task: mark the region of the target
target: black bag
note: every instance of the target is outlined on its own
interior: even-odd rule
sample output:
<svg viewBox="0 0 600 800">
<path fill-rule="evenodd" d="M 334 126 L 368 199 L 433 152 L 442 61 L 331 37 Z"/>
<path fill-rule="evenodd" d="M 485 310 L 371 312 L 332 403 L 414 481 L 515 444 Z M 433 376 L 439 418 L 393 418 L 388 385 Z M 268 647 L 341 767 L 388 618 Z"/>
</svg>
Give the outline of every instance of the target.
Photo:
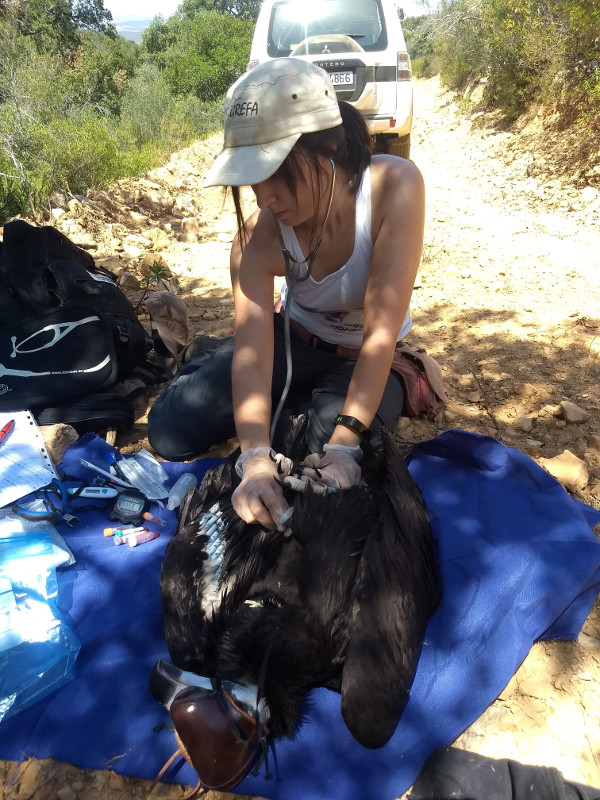
<svg viewBox="0 0 600 800">
<path fill-rule="evenodd" d="M 53 408 L 56 421 L 70 421 L 69 401 L 79 401 L 82 396 L 105 391 L 129 376 L 139 367 L 156 371 L 147 359 L 152 346 L 151 337 L 137 319 L 132 305 L 117 285 L 114 273 L 95 266 L 93 258 L 52 227 L 35 228 L 21 219 L 4 225 L 4 240 L 0 248 L 0 410 L 36 409 Z M 122 401 L 119 397 L 118 417 L 123 422 Z M 110 417 L 109 402 L 104 415 Z"/>
</svg>

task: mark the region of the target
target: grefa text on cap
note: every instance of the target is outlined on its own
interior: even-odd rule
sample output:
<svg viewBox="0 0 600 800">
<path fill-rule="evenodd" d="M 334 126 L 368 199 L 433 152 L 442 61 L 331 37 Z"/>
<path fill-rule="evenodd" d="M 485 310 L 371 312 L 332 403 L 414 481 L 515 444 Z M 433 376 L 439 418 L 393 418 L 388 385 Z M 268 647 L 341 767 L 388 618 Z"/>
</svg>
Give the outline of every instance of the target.
<svg viewBox="0 0 600 800">
<path fill-rule="evenodd" d="M 259 107 L 258 101 L 253 102 L 249 101 L 238 102 L 234 101 L 227 109 L 226 112 L 227 116 L 231 117 L 238 116 L 251 116 L 258 115 Z"/>
</svg>

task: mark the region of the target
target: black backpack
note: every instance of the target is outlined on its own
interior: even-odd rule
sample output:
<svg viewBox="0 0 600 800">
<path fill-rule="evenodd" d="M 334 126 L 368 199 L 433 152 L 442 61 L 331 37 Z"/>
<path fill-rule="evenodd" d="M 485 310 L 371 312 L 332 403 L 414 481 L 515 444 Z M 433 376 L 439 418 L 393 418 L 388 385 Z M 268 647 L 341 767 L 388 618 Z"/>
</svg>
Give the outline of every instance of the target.
<svg viewBox="0 0 600 800">
<path fill-rule="evenodd" d="M 148 359 L 153 340 L 138 320 L 130 302 L 117 285 L 114 273 L 95 265 L 93 258 L 52 226 L 35 228 L 22 220 L 14 220 L 4 226 L 3 242 L 0 246 L 0 411 L 31 409 L 42 425 L 52 422 L 70 422 L 83 432 L 88 416 L 92 430 L 110 426 L 128 428 L 133 424 L 133 406 L 129 400 L 106 391 L 141 368 L 159 381 L 156 368 Z M 102 406 L 102 424 L 93 410 L 95 402 Z"/>
</svg>

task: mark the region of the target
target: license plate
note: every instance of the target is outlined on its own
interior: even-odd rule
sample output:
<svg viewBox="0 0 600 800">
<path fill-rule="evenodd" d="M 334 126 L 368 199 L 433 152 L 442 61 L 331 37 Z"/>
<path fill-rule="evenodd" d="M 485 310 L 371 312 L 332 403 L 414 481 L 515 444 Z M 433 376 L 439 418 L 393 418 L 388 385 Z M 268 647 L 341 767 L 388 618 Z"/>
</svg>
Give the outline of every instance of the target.
<svg viewBox="0 0 600 800">
<path fill-rule="evenodd" d="M 348 88 L 354 88 L 354 71 L 336 71 L 328 73 L 334 87 L 338 86 Z"/>
</svg>

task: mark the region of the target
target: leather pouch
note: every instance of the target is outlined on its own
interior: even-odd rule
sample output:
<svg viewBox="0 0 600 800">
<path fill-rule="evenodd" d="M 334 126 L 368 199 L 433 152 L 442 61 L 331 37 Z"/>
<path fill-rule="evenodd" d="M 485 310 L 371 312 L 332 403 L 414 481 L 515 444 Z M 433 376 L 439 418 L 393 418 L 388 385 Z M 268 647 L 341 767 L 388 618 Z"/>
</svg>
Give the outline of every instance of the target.
<svg viewBox="0 0 600 800">
<path fill-rule="evenodd" d="M 447 400 L 444 390 L 442 371 L 438 362 L 421 349 L 412 348 L 404 344 L 397 346 L 391 367 L 402 379 L 405 387 L 404 412 L 407 416 L 412 417 L 424 415 L 432 418 L 446 404 Z"/>
<path fill-rule="evenodd" d="M 240 707 L 228 693 L 223 691 L 207 692 L 201 689 L 190 688 L 178 694 L 171 704 L 170 712 L 175 728 L 177 741 L 184 756 L 196 771 L 203 787 L 208 789 L 224 791 L 238 784 L 252 767 L 261 749 L 261 738 L 256 721 Z"/>
</svg>

